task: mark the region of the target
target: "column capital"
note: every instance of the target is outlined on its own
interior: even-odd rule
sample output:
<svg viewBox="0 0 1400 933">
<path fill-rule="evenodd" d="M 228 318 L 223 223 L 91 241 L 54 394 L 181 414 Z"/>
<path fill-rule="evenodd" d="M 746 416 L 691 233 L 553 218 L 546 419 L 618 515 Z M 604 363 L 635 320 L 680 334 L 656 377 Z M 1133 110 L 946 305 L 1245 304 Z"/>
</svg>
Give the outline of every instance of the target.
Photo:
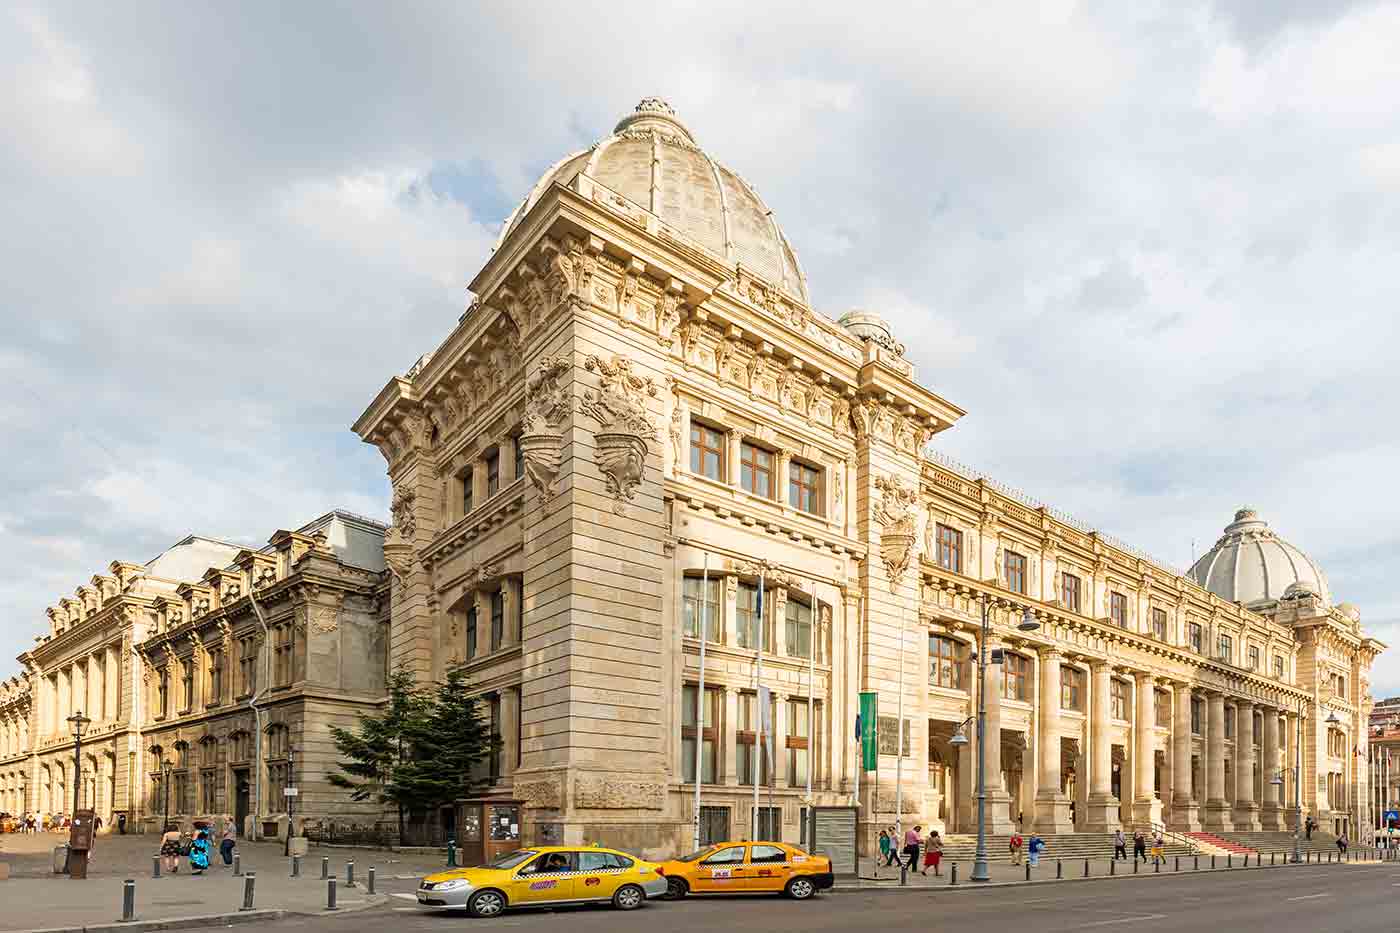
<svg viewBox="0 0 1400 933">
<path fill-rule="evenodd" d="M 1244 697 L 1238 697 L 1233 700 L 1238 710 L 1239 709 L 1252 711 L 1256 705 L 1256 703 L 1253 699 Z"/>
<path fill-rule="evenodd" d="M 1102 674 L 1107 670 L 1111 671 L 1113 666 L 1108 660 L 1093 658 L 1089 658 L 1088 660 L 1091 671 L 1096 675 Z"/>
<path fill-rule="evenodd" d="M 1128 671 L 1139 685 L 1154 686 L 1159 682 L 1158 676 L 1149 671 L 1145 671 L 1129 669 Z"/>
<path fill-rule="evenodd" d="M 1036 650 L 1040 659 L 1045 661 L 1054 660 L 1063 660 L 1065 656 L 1064 652 L 1055 646 L 1039 646 Z"/>
</svg>

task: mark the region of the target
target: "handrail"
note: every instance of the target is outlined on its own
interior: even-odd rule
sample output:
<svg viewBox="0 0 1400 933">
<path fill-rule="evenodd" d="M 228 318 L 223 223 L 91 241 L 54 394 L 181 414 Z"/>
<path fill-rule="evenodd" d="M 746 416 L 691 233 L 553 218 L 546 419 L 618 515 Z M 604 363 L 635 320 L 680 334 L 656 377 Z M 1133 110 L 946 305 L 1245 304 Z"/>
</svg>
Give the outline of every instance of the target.
<svg viewBox="0 0 1400 933">
<path fill-rule="evenodd" d="M 1170 840 L 1186 847 L 1191 855 L 1199 855 L 1199 846 L 1197 842 L 1187 835 L 1170 829 L 1164 824 L 1150 821 L 1145 825 L 1154 832 L 1161 834 L 1164 840 Z"/>
</svg>

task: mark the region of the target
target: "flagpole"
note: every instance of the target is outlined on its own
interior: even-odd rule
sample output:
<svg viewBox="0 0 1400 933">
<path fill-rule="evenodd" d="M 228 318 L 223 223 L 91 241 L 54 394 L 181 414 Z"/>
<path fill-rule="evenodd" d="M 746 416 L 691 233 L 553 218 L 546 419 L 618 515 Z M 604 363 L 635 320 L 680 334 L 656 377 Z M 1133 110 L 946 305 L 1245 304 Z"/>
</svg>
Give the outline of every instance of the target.
<svg viewBox="0 0 1400 933">
<path fill-rule="evenodd" d="M 699 653 L 699 670 L 696 709 L 694 816 L 693 851 L 699 851 L 701 844 L 701 816 L 702 754 L 705 726 L 705 713 L 707 709 L 705 692 L 706 649 L 709 608 L 708 574 L 709 552 L 705 551 L 704 557 L 698 631 L 700 640 Z"/>
<path fill-rule="evenodd" d="M 815 658 L 820 622 L 820 613 L 813 599 L 813 615 L 809 637 L 809 662 L 807 691 L 808 699 L 808 721 L 807 726 L 808 738 L 808 762 L 806 788 L 807 804 L 809 812 L 813 805 L 812 797 L 816 727 L 814 717 L 814 688 Z M 831 707 L 830 698 L 827 705 Z"/>
<path fill-rule="evenodd" d="M 905 649 L 904 608 L 900 606 L 897 613 L 897 622 L 899 637 L 898 711 L 898 717 L 895 732 L 896 760 L 896 834 L 898 843 L 902 848 L 904 836 L 902 826 L 902 782 L 904 707 L 904 665 Z"/>
<path fill-rule="evenodd" d="M 762 688 L 763 639 L 765 630 L 763 614 L 764 574 L 760 569 L 758 591 L 757 612 L 755 702 L 755 717 L 754 756 L 751 769 L 753 781 L 753 803 L 750 840 L 758 841 L 759 803 L 759 757 L 762 747 L 762 711 L 759 704 Z"/>
</svg>

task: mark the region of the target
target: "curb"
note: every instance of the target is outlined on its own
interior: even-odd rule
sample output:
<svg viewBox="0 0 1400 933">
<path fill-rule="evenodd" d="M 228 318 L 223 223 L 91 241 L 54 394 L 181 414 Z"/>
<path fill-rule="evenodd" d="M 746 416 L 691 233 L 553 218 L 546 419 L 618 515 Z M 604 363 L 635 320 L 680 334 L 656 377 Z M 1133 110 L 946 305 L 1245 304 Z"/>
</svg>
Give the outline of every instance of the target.
<svg viewBox="0 0 1400 933">
<path fill-rule="evenodd" d="M 957 893 L 997 888 L 1032 887 L 1058 884 L 1157 879 L 1164 877 L 1208 876 L 1217 874 L 1252 873 L 1263 868 L 1218 868 L 1212 869 L 1155 872 L 1132 874 L 1082 876 L 1033 880 L 973 882 L 963 881 L 956 885 L 946 883 L 938 885 L 900 885 L 896 882 L 871 882 L 867 878 L 851 884 L 838 883 L 828 891 L 836 893 L 870 892 L 874 891 L 897 892 Z M 1346 863 L 1284 863 L 1268 867 L 1272 869 L 1289 868 L 1343 867 L 1349 865 L 1360 867 L 1385 865 L 1384 860 Z"/>
<path fill-rule="evenodd" d="M 66 927 L 35 929 L 29 933 L 116 933 L 120 931 L 127 933 L 141 933 L 145 931 L 169 930 L 208 926 L 214 924 L 230 925 L 282 919 L 292 913 L 282 909 L 259 909 L 249 911 L 148 920 L 139 920 Z"/>
</svg>

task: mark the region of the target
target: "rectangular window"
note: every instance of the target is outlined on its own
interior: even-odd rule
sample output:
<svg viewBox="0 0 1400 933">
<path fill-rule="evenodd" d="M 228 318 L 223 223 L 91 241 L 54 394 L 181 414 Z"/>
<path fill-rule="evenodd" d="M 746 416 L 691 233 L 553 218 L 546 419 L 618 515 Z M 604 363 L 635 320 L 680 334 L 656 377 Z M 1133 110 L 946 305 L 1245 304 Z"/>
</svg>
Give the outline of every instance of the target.
<svg viewBox="0 0 1400 933">
<path fill-rule="evenodd" d="M 736 771 L 739 784 L 752 786 L 754 782 L 754 768 L 758 766 L 760 787 L 769 784 L 771 779 L 769 764 L 769 744 L 771 737 L 765 734 L 759 736 L 760 722 L 758 711 L 758 699 L 756 693 L 741 693 L 738 698 L 738 728 L 736 732 Z M 771 693 L 768 721 L 772 723 L 773 701 Z M 758 749 L 760 742 L 764 753 L 760 755 Z"/>
<path fill-rule="evenodd" d="M 1224 737 L 1227 739 L 1234 739 L 1236 712 L 1234 707 L 1226 707 L 1224 719 Z"/>
<path fill-rule="evenodd" d="M 1023 594 L 1027 593 L 1027 558 L 1019 553 L 1008 551 L 1005 554 L 1006 584 L 1008 590 Z"/>
<path fill-rule="evenodd" d="M 246 637 L 239 640 L 240 649 L 239 676 L 240 696 L 250 695 L 257 690 L 257 647 L 255 639 Z"/>
<path fill-rule="evenodd" d="M 1110 592 L 1110 618 L 1111 622 L 1121 628 L 1127 628 L 1128 622 L 1127 599 L 1125 595 L 1117 592 Z"/>
<path fill-rule="evenodd" d="M 1157 726 L 1167 728 L 1172 725 L 1171 695 L 1167 691 L 1154 690 L 1155 720 Z"/>
<path fill-rule="evenodd" d="M 469 514 L 474 508 L 474 475 L 471 470 L 467 470 L 462 476 L 461 481 L 462 487 L 463 515 Z"/>
<path fill-rule="evenodd" d="M 757 584 L 739 583 L 736 604 L 736 637 L 738 641 L 738 647 L 753 650 L 757 650 L 760 627 L 763 632 L 763 651 L 772 652 L 771 637 L 766 624 L 762 624 L 759 618 L 759 594 Z M 771 591 L 764 593 L 764 602 L 771 600 Z"/>
<path fill-rule="evenodd" d="M 1258 671 L 1260 666 L 1260 650 L 1258 646 L 1252 645 L 1248 648 L 1249 666 L 1250 670 Z"/>
<path fill-rule="evenodd" d="M 775 467 L 773 453 L 767 450 L 744 442 L 741 446 L 741 484 L 742 488 L 756 495 L 770 499 L 774 497 L 773 475 Z"/>
<path fill-rule="evenodd" d="M 1280 655 L 1274 655 L 1274 674 L 1277 679 L 1283 679 L 1285 675 L 1285 665 L 1284 658 Z"/>
<path fill-rule="evenodd" d="M 1203 734 L 1204 703 L 1200 698 L 1192 697 L 1190 703 L 1191 732 L 1195 735 L 1199 735 Z"/>
<path fill-rule="evenodd" d="M 1218 635 L 1217 654 L 1218 660 L 1226 662 L 1233 662 L 1232 641 L 1229 635 Z"/>
<path fill-rule="evenodd" d="M 223 693 L 223 677 L 225 658 L 223 650 L 213 650 L 208 653 L 208 671 L 206 705 L 217 705 L 222 701 Z"/>
<path fill-rule="evenodd" d="M 699 621 L 703 612 L 705 624 L 705 636 L 707 641 L 718 642 L 720 638 L 721 625 L 720 608 L 720 593 L 721 579 L 716 577 L 708 578 L 708 587 L 703 577 L 686 576 L 684 580 L 683 610 L 685 635 L 691 637 L 699 637 Z"/>
<path fill-rule="evenodd" d="M 1130 701 L 1129 696 L 1129 685 L 1124 681 L 1112 678 L 1110 685 L 1111 714 L 1113 719 L 1126 722 L 1129 718 Z"/>
<path fill-rule="evenodd" d="M 287 798 L 283 791 L 290 785 L 290 762 L 283 761 L 268 761 L 267 768 L 268 790 L 266 804 L 269 812 L 274 813 L 284 812 L 286 808 Z"/>
<path fill-rule="evenodd" d="M 691 422 L 691 472 L 720 482 L 724 482 L 724 467 L 725 455 L 723 435 L 718 431 L 699 423 Z"/>
<path fill-rule="evenodd" d="M 504 590 L 497 590 L 491 594 L 490 601 L 490 650 L 494 652 L 502 648 L 504 633 Z"/>
<path fill-rule="evenodd" d="M 1002 694 L 1003 698 L 1023 701 L 1027 700 L 1030 669 L 1030 660 L 1024 656 L 1007 652 L 1003 652 L 1003 673 Z"/>
<path fill-rule="evenodd" d="M 162 718 L 166 717 L 169 713 L 169 669 L 166 667 L 161 669 L 159 676 L 157 688 L 157 704 L 158 716 Z"/>
<path fill-rule="evenodd" d="M 499 449 L 490 451 L 486 456 L 487 483 L 486 494 L 488 498 L 494 495 L 499 491 L 500 479 L 500 458 Z"/>
<path fill-rule="evenodd" d="M 962 669 L 960 653 L 960 643 L 948 637 L 937 635 L 929 635 L 929 685 L 958 690 L 962 689 Z"/>
<path fill-rule="evenodd" d="M 1198 654 L 1203 653 L 1203 633 L 1202 626 L 1198 623 L 1188 623 L 1188 642 L 1191 649 Z"/>
<path fill-rule="evenodd" d="M 697 740 L 701 742 L 700 751 L 701 783 L 716 783 L 719 711 L 722 694 L 719 689 L 706 688 L 702 713 L 702 723 L 697 730 L 697 711 L 698 685 L 687 685 L 683 687 L 682 708 L 682 772 L 684 781 L 690 783 L 695 782 L 696 748 Z"/>
<path fill-rule="evenodd" d="M 211 814 L 217 812 L 217 795 L 216 772 L 212 769 L 207 769 L 201 772 L 201 814 Z"/>
<path fill-rule="evenodd" d="M 808 514 L 818 515 L 822 512 L 819 497 L 819 475 L 816 468 L 792 460 L 789 464 L 789 505 Z"/>
<path fill-rule="evenodd" d="M 808 605 L 789 597 L 785 609 L 785 650 L 790 657 L 807 659 L 812 651 L 812 608 Z"/>
<path fill-rule="evenodd" d="M 181 660 L 181 678 L 182 696 L 181 712 L 187 712 L 192 709 L 194 698 L 194 669 L 193 658 Z"/>
<path fill-rule="evenodd" d="M 808 716 L 808 703 L 806 699 L 791 698 L 787 701 L 786 716 L 787 735 L 785 745 L 786 773 L 789 786 L 796 788 L 805 786 L 808 779 L 809 764 L 818 759 L 814 748 L 809 757 L 809 745 L 819 730 L 814 730 Z M 813 703 L 812 716 L 820 721 L 820 704 Z M 815 786 L 817 779 L 817 773 L 811 775 Z"/>
<path fill-rule="evenodd" d="M 944 569 L 957 573 L 961 573 L 962 533 L 955 529 L 939 523 L 936 527 L 937 559 L 938 565 Z"/>
<path fill-rule="evenodd" d="M 1079 669 L 1071 667 L 1061 667 L 1061 709 L 1079 711 L 1083 710 L 1085 672 Z"/>
<path fill-rule="evenodd" d="M 173 774 L 173 797 L 171 803 L 173 812 L 185 814 L 191 814 L 193 810 L 192 805 L 192 797 L 190 783 L 190 774 L 186 771 L 178 771 Z"/>
<path fill-rule="evenodd" d="M 274 628 L 275 645 L 274 664 L 275 685 L 284 686 L 291 684 L 293 674 L 292 654 L 293 650 L 293 628 L 289 623 Z"/>
<path fill-rule="evenodd" d="M 464 654 L 466 660 L 471 660 L 476 657 L 478 640 L 478 623 L 476 606 L 473 604 L 467 609 L 464 627 L 466 644 Z"/>
<path fill-rule="evenodd" d="M 1160 641 L 1167 641 L 1167 612 L 1163 609 L 1157 608 L 1153 608 L 1151 612 L 1152 624 L 1152 633 L 1154 638 Z"/>
<path fill-rule="evenodd" d="M 1061 573 L 1061 601 L 1066 609 L 1077 613 L 1081 611 L 1081 582 L 1079 577 L 1068 573 Z"/>
</svg>

